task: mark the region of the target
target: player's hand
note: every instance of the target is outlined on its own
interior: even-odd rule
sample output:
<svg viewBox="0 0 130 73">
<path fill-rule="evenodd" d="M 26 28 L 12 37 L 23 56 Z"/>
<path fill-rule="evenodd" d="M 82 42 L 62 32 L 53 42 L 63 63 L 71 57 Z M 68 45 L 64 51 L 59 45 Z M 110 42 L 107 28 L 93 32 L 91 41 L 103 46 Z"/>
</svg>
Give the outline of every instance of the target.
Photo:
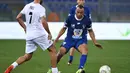
<svg viewBox="0 0 130 73">
<path fill-rule="evenodd" d="M 54 40 L 53 45 L 57 45 L 55 44 L 59 41 L 58 40 Z"/>
<path fill-rule="evenodd" d="M 52 35 L 50 34 L 48 34 L 48 40 L 51 40 L 52 39 Z"/>
<path fill-rule="evenodd" d="M 95 43 L 95 46 L 101 49 L 103 49 L 102 45 L 98 43 Z"/>
<path fill-rule="evenodd" d="M 24 29 L 25 34 L 26 33 L 26 29 Z"/>
</svg>

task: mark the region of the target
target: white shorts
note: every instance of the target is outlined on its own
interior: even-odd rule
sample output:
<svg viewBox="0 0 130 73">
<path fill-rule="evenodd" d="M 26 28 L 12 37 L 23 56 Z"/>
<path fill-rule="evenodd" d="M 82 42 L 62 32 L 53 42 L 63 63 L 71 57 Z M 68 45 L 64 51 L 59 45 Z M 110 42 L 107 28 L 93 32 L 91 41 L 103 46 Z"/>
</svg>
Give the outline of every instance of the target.
<svg viewBox="0 0 130 73">
<path fill-rule="evenodd" d="M 26 40 L 26 48 L 25 53 L 31 53 L 35 51 L 36 51 L 37 47 L 38 44 L 42 49 L 43 50 L 45 50 L 49 48 L 53 43 L 53 41 L 52 40 L 48 40 L 48 36 L 41 36 L 32 40 Z"/>
</svg>

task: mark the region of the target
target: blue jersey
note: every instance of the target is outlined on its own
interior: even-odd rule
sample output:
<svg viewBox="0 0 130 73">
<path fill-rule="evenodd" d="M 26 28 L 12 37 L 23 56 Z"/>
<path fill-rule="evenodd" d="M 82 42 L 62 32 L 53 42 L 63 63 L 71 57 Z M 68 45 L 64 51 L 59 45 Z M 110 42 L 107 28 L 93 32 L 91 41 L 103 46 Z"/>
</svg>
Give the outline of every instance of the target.
<svg viewBox="0 0 130 73">
<path fill-rule="evenodd" d="M 84 6 L 84 13 L 87 17 L 91 18 L 90 9 L 86 6 Z M 76 5 L 72 7 L 69 13 L 69 15 L 74 14 L 75 14 L 76 9 L 78 5 Z"/>
<path fill-rule="evenodd" d="M 66 19 L 64 27 L 68 28 L 67 33 L 67 35 L 63 43 L 62 42 L 62 46 L 66 48 L 67 50 L 67 51 L 72 47 L 78 48 L 79 45 L 85 43 L 87 43 L 87 30 L 92 27 L 90 18 L 85 15 L 84 16 L 83 18 L 79 20 L 76 16 L 77 15 L 70 15 L 69 17 L 68 15 L 67 21 Z"/>
<path fill-rule="evenodd" d="M 79 20 L 80 19 L 77 19 L 76 15 L 72 15 L 70 16 L 69 16 L 65 22 L 65 25 L 64 26 L 68 28 L 67 34 L 66 38 L 71 39 L 81 39 L 85 38 L 84 39 L 88 37 L 86 37 L 87 31 L 87 29 L 91 28 L 92 24 L 91 26 L 91 22 L 90 18 L 88 18 L 85 14 L 83 18 Z"/>
</svg>

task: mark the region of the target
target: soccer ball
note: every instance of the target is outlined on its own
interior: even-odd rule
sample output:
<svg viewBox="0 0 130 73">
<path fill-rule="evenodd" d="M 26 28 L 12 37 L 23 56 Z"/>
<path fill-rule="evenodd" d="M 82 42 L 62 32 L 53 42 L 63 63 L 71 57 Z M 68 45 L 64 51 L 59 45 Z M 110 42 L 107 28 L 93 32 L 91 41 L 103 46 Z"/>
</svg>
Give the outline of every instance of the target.
<svg viewBox="0 0 130 73">
<path fill-rule="evenodd" d="M 100 73 L 111 73 L 111 69 L 108 65 L 104 65 L 100 67 L 99 72 Z"/>
</svg>

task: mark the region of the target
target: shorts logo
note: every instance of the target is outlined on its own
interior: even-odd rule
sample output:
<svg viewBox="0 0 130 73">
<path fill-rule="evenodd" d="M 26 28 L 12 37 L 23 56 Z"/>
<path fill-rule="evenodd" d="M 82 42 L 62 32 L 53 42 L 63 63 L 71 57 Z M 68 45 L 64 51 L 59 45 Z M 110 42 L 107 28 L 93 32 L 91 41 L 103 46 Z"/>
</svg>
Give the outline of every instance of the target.
<svg viewBox="0 0 130 73">
<path fill-rule="evenodd" d="M 65 43 L 67 42 L 63 42 L 63 45 L 67 44 Z"/>
</svg>

